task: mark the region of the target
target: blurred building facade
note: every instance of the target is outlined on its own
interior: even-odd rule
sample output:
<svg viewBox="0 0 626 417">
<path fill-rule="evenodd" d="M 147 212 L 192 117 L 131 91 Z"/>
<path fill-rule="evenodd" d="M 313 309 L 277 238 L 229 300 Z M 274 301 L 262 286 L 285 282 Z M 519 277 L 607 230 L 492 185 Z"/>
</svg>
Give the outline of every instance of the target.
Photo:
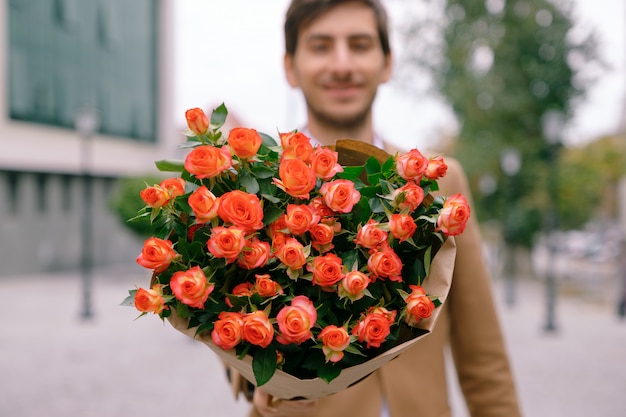
<svg viewBox="0 0 626 417">
<path fill-rule="evenodd" d="M 171 0 L 50 0 L 44 1 L 0 0 L 0 97 L 0 276 L 72 269 L 80 267 L 85 245 L 83 215 L 85 206 L 91 206 L 87 215 L 92 243 L 90 251 L 93 265 L 132 262 L 142 245 L 110 212 L 108 205 L 119 178 L 154 171 L 153 161 L 170 155 L 178 139 L 171 121 L 172 103 Z M 81 114 L 91 114 L 91 119 L 79 120 Z M 89 186 L 88 204 L 85 183 Z"/>
</svg>

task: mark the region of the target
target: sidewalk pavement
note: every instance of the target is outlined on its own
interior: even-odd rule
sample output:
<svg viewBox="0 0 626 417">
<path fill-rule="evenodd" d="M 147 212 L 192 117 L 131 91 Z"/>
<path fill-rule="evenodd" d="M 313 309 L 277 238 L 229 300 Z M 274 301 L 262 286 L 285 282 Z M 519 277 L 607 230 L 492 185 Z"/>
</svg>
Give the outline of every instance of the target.
<svg viewBox="0 0 626 417">
<path fill-rule="evenodd" d="M 149 277 L 140 267 L 128 266 L 94 271 L 92 319 L 81 319 L 82 299 L 81 279 L 78 273 L 32 276 L 0 277 L 0 415 L 15 417 L 109 417 L 113 416 L 162 417 L 170 416 L 207 417 L 245 416 L 249 405 L 244 400 L 236 401 L 228 390 L 220 363 L 209 349 L 179 333 L 152 315 L 135 320 L 137 313 L 133 308 L 119 306 L 130 288 L 147 285 Z M 559 297 L 556 312 L 558 331 L 552 334 L 543 332 L 545 298 L 542 286 L 538 282 L 526 280 L 517 284 L 517 304 L 513 307 L 503 306 L 501 282 L 494 282 L 494 290 L 525 416 L 626 417 L 626 322 L 618 320 L 614 306 L 565 296 Z M 451 385 L 455 417 L 467 417 L 455 385 Z"/>
</svg>

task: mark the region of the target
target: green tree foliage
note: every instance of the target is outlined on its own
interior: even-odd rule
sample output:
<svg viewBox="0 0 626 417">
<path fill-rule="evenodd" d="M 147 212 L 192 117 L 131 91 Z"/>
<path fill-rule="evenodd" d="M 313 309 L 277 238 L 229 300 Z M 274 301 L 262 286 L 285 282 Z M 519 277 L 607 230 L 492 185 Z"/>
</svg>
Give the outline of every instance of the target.
<svg viewBox="0 0 626 417">
<path fill-rule="evenodd" d="M 617 189 L 620 178 L 626 175 L 626 138 L 622 136 L 608 136 L 583 146 L 567 148 L 563 151 L 561 161 L 559 165 L 559 198 L 558 211 L 561 221 L 561 227 L 565 229 L 579 229 L 591 220 L 602 218 L 616 218 L 618 208 Z"/>
<path fill-rule="evenodd" d="M 561 132 L 570 115 L 574 99 L 582 97 L 592 80 L 582 77 L 584 65 L 601 65 L 595 53 L 596 47 L 593 33 L 582 36 L 572 36 L 571 2 L 567 0 L 423 0 L 422 5 L 432 12 L 406 20 L 400 31 L 405 47 L 399 63 L 402 84 L 411 84 L 410 74 L 430 74 L 433 88 L 448 100 L 459 122 L 459 136 L 453 151 L 466 169 L 478 209 L 479 220 L 498 219 L 504 226 L 504 234 L 508 241 L 530 246 L 534 235 L 542 226 L 542 216 L 551 202 L 550 187 L 545 187 L 548 181 L 557 176 L 550 172 L 560 151 Z M 506 175 L 507 167 L 503 163 L 503 155 L 511 149 L 515 150 L 521 164 Z"/>
<path fill-rule="evenodd" d="M 139 237 L 146 238 L 151 235 L 151 227 L 149 217 L 144 217 L 130 222 L 129 219 L 134 218 L 142 208 L 146 205 L 140 196 L 140 191 L 149 186 L 157 184 L 164 178 L 153 175 L 146 175 L 148 176 L 128 177 L 120 178 L 117 182 L 116 187 L 116 191 L 109 202 L 110 207 L 120 222 Z"/>
</svg>

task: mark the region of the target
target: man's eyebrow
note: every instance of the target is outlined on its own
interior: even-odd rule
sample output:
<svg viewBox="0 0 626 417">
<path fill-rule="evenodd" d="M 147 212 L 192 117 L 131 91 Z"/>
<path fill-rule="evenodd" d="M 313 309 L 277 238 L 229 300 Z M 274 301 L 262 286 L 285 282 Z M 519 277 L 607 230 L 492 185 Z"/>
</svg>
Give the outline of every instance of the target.
<svg viewBox="0 0 626 417">
<path fill-rule="evenodd" d="M 329 34 L 319 33 L 313 33 L 306 37 L 305 41 L 309 42 L 314 41 L 327 41 L 332 40 L 337 37 Z M 349 40 L 365 40 L 376 39 L 377 35 L 372 34 L 368 33 L 358 33 L 354 34 L 347 35 Z"/>
</svg>

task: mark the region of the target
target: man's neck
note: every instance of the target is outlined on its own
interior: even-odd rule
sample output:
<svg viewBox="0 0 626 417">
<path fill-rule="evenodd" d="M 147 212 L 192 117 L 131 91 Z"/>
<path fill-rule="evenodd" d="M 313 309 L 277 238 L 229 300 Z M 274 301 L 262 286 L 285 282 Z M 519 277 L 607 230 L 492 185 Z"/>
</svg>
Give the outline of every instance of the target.
<svg viewBox="0 0 626 417">
<path fill-rule="evenodd" d="M 348 127 L 343 128 L 320 123 L 309 117 L 309 121 L 307 125 L 307 130 L 312 137 L 322 145 L 333 145 L 338 139 L 355 139 L 366 143 L 373 144 L 374 140 L 374 133 L 372 123 L 364 123 L 358 126 Z"/>
</svg>

